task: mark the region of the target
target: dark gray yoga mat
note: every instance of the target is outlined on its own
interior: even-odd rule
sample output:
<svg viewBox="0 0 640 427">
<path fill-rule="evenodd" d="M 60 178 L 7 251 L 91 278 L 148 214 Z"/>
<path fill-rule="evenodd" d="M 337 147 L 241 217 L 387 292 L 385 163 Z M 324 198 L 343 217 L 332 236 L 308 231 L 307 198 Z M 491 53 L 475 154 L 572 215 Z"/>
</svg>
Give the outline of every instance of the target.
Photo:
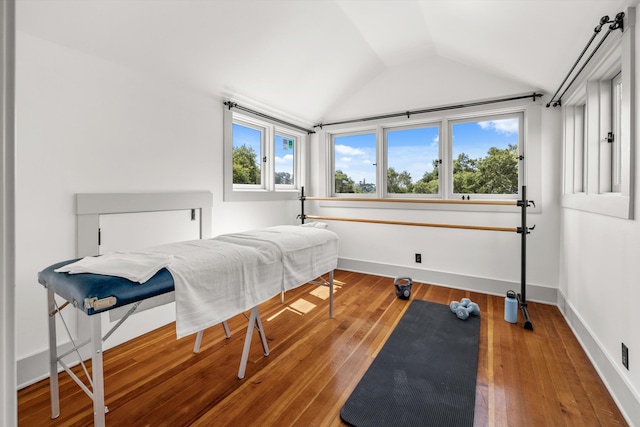
<svg viewBox="0 0 640 427">
<path fill-rule="evenodd" d="M 448 306 L 420 300 L 414 300 L 341 410 L 340 416 L 345 423 L 358 427 L 375 426 L 473 426 L 475 402 L 480 317 L 472 316 L 464 321 L 458 319 Z"/>
</svg>

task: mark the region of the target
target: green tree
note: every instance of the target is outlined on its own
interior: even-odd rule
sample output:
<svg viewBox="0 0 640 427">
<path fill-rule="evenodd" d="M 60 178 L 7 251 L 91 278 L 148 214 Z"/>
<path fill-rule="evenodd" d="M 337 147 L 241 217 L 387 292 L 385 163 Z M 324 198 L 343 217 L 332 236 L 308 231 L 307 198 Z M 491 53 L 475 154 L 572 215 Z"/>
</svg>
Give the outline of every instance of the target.
<svg viewBox="0 0 640 427">
<path fill-rule="evenodd" d="M 425 172 L 422 178 L 415 183 L 413 189 L 413 193 L 424 194 L 437 194 L 439 190 L 439 160 L 433 160 L 433 168 L 431 172 Z"/>
<path fill-rule="evenodd" d="M 392 167 L 387 170 L 387 191 L 390 193 L 411 193 L 413 190 L 414 185 L 413 185 L 410 173 L 406 171 L 404 171 L 401 173 L 396 172 L 394 168 Z"/>
<path fill-rule="evenodd" d="M 367 183 L 364 179 L 356 184 L 355 184 L 354 188 L 354 192 L 357 193 L 374 193 L 376 192 L 376 188 L 375 183 Z"/>
<path fill-rule="evenodd" d="M 461 153 L 453 163 L 453 175 L 454 193 L 465 194 L 516 194 L 518 190 L 518 150 L 517 145 L 510 145 L 503 150 L 492 146 L 485 157 L 477 159 L 471 159 L 466 153 Z"/>
<path fill-rule="evenodd" d="M 275 184 L 287 184 L 289 185 L 293 184 L 293 180 L 291 174 L 287 172 L 277 172 L 275 175 Z"/>
<path fill-rule="evenodd" d="M 518 152 L 517 145 L 509 145 L 508 148 L 500 149 L 494 147 L 490 148 L 487 157 L 478 160 L 477 164 L 478 176 L 478 193 L 489 194 L 517 194 L 518 190 Z"/>
<path fill-rule="evenodd" d="M 336 193 L 355 193 L 354 185 L 354 181 L 345 173 L 338 169 L 335 173 L 335 189 Z"/>
<path fill-rule="evenodd" d="M 238 147 L 234 147 L 232 155 L 233 159 L 233 184 L 261 184 L 261 174 L 260 167 L 257 161 L 257 155 L 252 147 L 248 147 L 245 145 Z"/>
</svg>

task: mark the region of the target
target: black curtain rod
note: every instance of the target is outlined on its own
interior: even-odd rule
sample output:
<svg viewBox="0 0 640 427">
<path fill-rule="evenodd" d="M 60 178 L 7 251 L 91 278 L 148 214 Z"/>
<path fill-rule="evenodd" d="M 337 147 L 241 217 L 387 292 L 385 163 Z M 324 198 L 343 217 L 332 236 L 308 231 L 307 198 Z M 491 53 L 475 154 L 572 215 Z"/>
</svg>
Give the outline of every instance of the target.
<svg viewBox="0 0 640 427">
<path fill-rule="evenodd" d="M 314 134 L 315 130 L 302 127 L 285 121 L 268 115 L 242 106 L 234 102 L 229 101 L 225 101 L 222 103 L 230 109 L 235 108 L 252 114 L 275 122 L 306 132 L 309 134 Z"/>
<path fill-rule="evenodd" d="M 406 116 L 408 119 L 411 115 L 420 114 L 457 109 L 468 107 L 491 104 L 504 102 L 528 98 L 533 98 L 533 102 L 538 97 L 542 97 L 544 94 L 536 93 L 535 92 L 529 95 L 523 95 L 491 100 L 480 101 L 437 107 L 426 109 L 417 110 L 374 116 L 328 123 L 321 123 L 314 126 L 316 128 L 320 126 L 321 130 L 324 126 L 328 126 L 345 124 L 391 118 Z"/>
<path fill-rule="evenodd" d="M 553 107 L 560 106 L 562 105 L 561 101 L 563 97 L 593 57 L 609 35 L 609 34 L 617 29 L 623 30 L 623 19 L 625 15 L 624 12 L 619 12 L 616 16 L 614 20 L 610 20 L 608 16 L 604 16 L 599 20 L 599 25 L 594 28 L 594 33 L 562 82 L 555 93 L 546 105 L 547 108 L 553 105 Z M 562 88 L 596 37 L 601 31 L 603 26 L 609 23 L 611 24 L 607 31 L 578 71 L 562 93 L 559 98 L 555 99 L 555 98 Z"/>
</svg>

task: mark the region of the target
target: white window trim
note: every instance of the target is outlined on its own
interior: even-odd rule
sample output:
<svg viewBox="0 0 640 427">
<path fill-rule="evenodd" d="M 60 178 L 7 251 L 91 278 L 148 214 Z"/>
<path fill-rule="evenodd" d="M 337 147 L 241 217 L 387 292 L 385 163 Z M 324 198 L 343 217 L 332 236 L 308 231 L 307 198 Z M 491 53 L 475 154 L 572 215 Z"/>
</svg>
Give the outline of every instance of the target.
<svg viewBox="0 0 640 427">
<path fill-rule="evenodd" d="M 483 119 L 491 120 L 495 119 L 499 120 L 503 118 L 519 116 L 518 156 L 524 156 L 525 148 L 526 145 L 524 131 L 525 113 L 522 109 L 509 112 L 484 114 L 467 116 L 463 118 L 449 118 L 446 122 L 447 134 L 446 138 L 449 139 L 452 132 L 453 125 L 459 123 L 479 121 Z M 513 195 L 509 194 L 471 194 L 472 198 L 476 200 L 515 200 L 520 198 L 520 190 L 525 181 L 526 172 L 525 167 L 526 162 L 519 162 L 518 183 L 518 193 Z M 445 189 L 448 199 L 457 200 L 464 194 L 453 192 L 453 178 L 448 176 L 444 184 L 448 187 Z M 446 149 L 447 154 L 446 159 L 443 159 L 443 164 L 447 161 L 447 165 L 453 164 L 453 144 L 447 144 Z M 447 172 L 449 176 L 453 172 L 451 167 Z"/>
<path fill-rule="evenodd" d="M 273 140 L 275 145 L 275 138 L 280 135 L 284 138 L 292 139 L 295 141 L 294 146 L 293 178 L 294 182 L 293 184 L 277 184 L 274 182 L 275 191 L 298 191 L 300 186 L 297 184 L 300 180 L 301 170 L 302 172 L 301 158 L 299 154 L 301 143 L 301 136 L 302 134 L 294 132 L 288 128 L 277 126 L 275 126 L 274 131 Z M 275 162 L 270 162 L 273 166 L 273 170 L 272 174 L 275 180 Z M 275 152 L 275 146 L 274 148 L 274 154 Z"/>
<path fill-rule="evenodd" d="M 590 65 L 576 82 L 573 89 L 567 93 L 567 100 L 564 104 L 564 133 L 563 184 L 562 207 L 626 219 L 633 219 L 633 202 L 632 181 L 635 164 L 632 152 L 635 140 L 635 8 L 629 7 L 625 13 L 624 24 L 624 31 L 621 36 L 608 38 Z M 602 153 L 601 145 L 606 124 L 610 117 L 600 117 L 600 102 L 611 102 L 600 98 L 599 94 L 606 92 L 605 82 L 610 82 L 620 70 L 622 74 L 622 83 L 621 134 L 615 137 L 619 138 L 621 154 L 621 180 L 619 192 L 610 192 L 610 173 L 608 179 L 603 176 L 602 170 L 611 159 Z M 566 119 L 572 108 L 587 101 L 587 127 L 586 160 L 585 164 L 586 186 L 583 192 L 572 192 L 573 185 L 566 181 L 574 172 L 572 131 Z"/>
<path fill-rule="evenodd" d="M 328 191 L 329 197 L 339 198 L 343 198 L 347 197 L 351 198 L 355 197 L 370 198 L 378 197 L 377 194 L 380 190 L 377 186 L 376 193 L 369 194 L 357 193 L 335 193 L 335 174 L 336 170 L 335 165 L 335 153 L 334 136 L 350 136 L 374 133 L 376 136 L 376 157 L 375 162 L 378 163 L 382 157 L 379 148 L 380 144 L 378 140 L 380 127 L 366 127 L 359 127 L 352 130 L 348 129 L 340 132 L 331 132 L 326 134 L 328 138 L 328 159 L 330 159 L 330 167 L 331 171 L 328 177 Z M 376 168 L 376 181 L 379 181 L 378 170 L 380 168 Z"/>
<path fill-rule="evenodd" d="M 442 123 L 440 137 L 445 139 L 449 120 L 523 112 L 524 118 L 523 148 L 525 157 L 520 173 L 522 181 L 527 187 L 527 199 L 538 203 L 529 209 L 529 213 L 541 213 L 541 187 L 542 183 L 541 168 L 541 138 L 542 104 L 531 102 L 531 100 L 518 100 L 503 103 L 501 108 L 488 109 L 482 106 L 463 108 L 452 114 L 445 116 L 440 113 L 421 114 L 401 121 L 397 119 L 384 119 L 375 122 L 378 138 L 382 138 L 382 129 L 390 127 Z M 332 134 L 354 133 L 372 129 L 372 122 L 359 127 L 353 124 L 333 126 L 329 129 L 320 130 L 315 137 L 326 157 L 326 166 L 319 171 L 320 179 L 318 189 L 320 197 L 326 197 L 332 200 L 318 202 L 320 206 L 327 207 L 354 208 L 377 208 L 415 210 L 433 210 L 495 212 L 519 212 L 520 208 L 514 206 L 445 204 L 372 202 L 368 203 L 346 201 L 341 198 L 378 198 L 380 190 L 374 195 L 346 194 L 333 195 L 333 167 Z M 443 192 L 442 187 L 440 195 L 421 195 L 423 199 L 435 198 L 441 200 Z M 378 142 L 378 157 L 384 156 L 384 148 L 382 143 Z M 393 197 L 387 196 L 386 199 L 410 197 Z M 441 141 L 440 149 L 446 151 Z"/>
<path fill-rule="evenodd" d="M 445 154 L 443 151 L 443 127 L 445 126 L 443 122 L 430 120 L 426 121 L 422 120 L 417 120 L 414 122 L 408 123 L 404 123 L 400 125 L 386 126 L 381 127 L 382 146 L 382 152 L 379 157 L 381 157 L 384 164 L 381 172 L 383 176 L 379 178 L 381 181 L 381 189 L 386 198 L 409 199 L 413 198 L 420 199 L 441 199 L 443 192 L 443 177 L 439 172 L 438 193 L 432 194 L 398 193 L 387 193 L 387 178 L 386 173 L 388 169 L 388 160 L 387 156 L 388 148 L 386 133 L 390 131 L 409 129 L 413 129 L 423 127 L 437 127 L 439 140 L 438 144 L 439 158 L 444 163 Z"/>
<path fill-rule="evenodd" d="M 307 155 L 308 135 L 294 129 L 264 119 L 245 112 L 239 113 L 223 106 L 223 150 L 224 158 L 223 162 L 224 174 L 223 184 L 224 190 L 224 201 L 263 201 L 296 200 L 301 187 L 305 186 L 307 172 L 306 163 Z M 233 131 L 234 115 L 240 119 L 266 129 L 265 154 L 268 159 L 267 164 L 263 166 L 262 177 L 264 182 L 260 186 L 256 185 L 238 186 L 233 184 Z M 276 133 L 280 135 L 288 135 L 296 138 L 297 142 L 294 165 L 295 185 L 276 185 L 274 177 L 274 138 Z"/>
</svg>

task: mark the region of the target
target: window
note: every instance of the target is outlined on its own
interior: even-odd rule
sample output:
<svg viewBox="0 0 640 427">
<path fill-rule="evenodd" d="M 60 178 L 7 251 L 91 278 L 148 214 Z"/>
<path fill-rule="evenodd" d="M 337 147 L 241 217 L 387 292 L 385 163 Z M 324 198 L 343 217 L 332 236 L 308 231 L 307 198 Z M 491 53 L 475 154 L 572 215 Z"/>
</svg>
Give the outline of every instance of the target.
<svg viewBox="0 0 640 427">
<path fill-rule="evenodd" d="M 246 113 L 240 113 L 226 109 L 224 110 L 225 132 L 224 138 L 225 156 L 224 164 L 225 168 L 224 190 L 225 200 L 235 201 L 254 200 L 271 200 L 296 199 L 298 190 L 304 183 L 304 174 L 301 160 L 304 155 L 304 143 L 307 139 L 307 135 L 283 125 Z"/>
<path fill-rule="evenodd" d="M 577 193 L 584 192 L 585 186 L 586 148 L 585 150 L 586 143 L 585 134 L 586 136 L 586 119 L 586 107 L 583 103 L 575 108 L 574 126 L 575 138 L 574 145 L 575 149 L 574 162 L 575 162 L 573 191 Z"/>
<path fill-rule="evenodd" d="M 276 134 L 275 139 L 275 159 L 274 157 L 275 172 L 274 181 L 275 179 L 276 188 L 296 188 L 296 182 L 295 161 L 296 155 L 297 137 L 292 135 L 284 135 Z"/>
<path fill-rule="evenodd" d="M 264 157 L 264 139 L 265 129 L 247 124 L 243 122 L 233 123 L 233 183 L 236 188 L 240 186 L 261 188 L 264 181 L 262 174 L 262 165 Z"/>
<path fill-rule="evenodd" d="M 438 121 L 421 122 L 408 118 L 400 122 L 379 125 L 373 129 L 328 133 L 333 155 L 333 181 L 332 195 L 338 197 L 344 194 L 357 194 L 361 197 L 381 198 L 474 199 L 517 199 L 523 182 L 520 171 L 521 161 L 524 151 L 524 112 L 526 108 L 520 107 L 511 110 L 480 114 L 475 112 L 466 116 L 440 117 Z"/>
<path fill-rule="evenodd" d="M 518 195 L 521 184 L 519 177 L 519 158 L 521 154 L 520 150 L 523 145 L 521 140 L 522 132 L 522 112 L 512 115 L 501 115 L 487 116 L 480 118 L 457 120 L 451 122 L 451 151 L 450 178 L 453 185 L 452 197 L 464 196 L 476 198 L 481 195 L 489 195 L 493 198 L 509 195 Z"/>
<path fill-rule="evenodd" d="M 634 103 L 633 83 L 635 76 L 633 46 L 635 27 L 625 18 L 624 32 L 617 32 L 604 43 L 580 76 L 563 102 L 564 183 L 562 201 L 562 207 L 622 218 L 631 219 L 633 204 L 631 186 L 633 163 L 630 150 L 633 145 L 632 110 Z"/>
<path fill-rule="evenodd" d="M 392 128 L 384 129 L 384 137 L 386 144 L 387 176 L 387 192 L 390 196 L 398 194 L 405 196 L 409 194 L 439 194 L 440 190 L 439 167 L 441 157 L 439 140 L 440 136 L 439 125 Z"/>
<path fill-rule="evenodd" d="M 612 80 L 612 103 L 611 107 L 612 115 L 612 134 L 608 141 L 611 143 L 611 192 L 621 192 L 622 186 L 622 169 L 621 142 L 622 124 L 621 120 L 622 116 L 622 77 L 619 72 Z"/>
<path fill-rule="evenodd" d="M 351 194 L 355 193 L 376 195 L 377 188 L 376 169 L 377 164 L 376 157 L 376 132 L 361 132 L 351 134 L 333 135 L 332 140 L 334 174 L 333 194 Z"/>
</svg>

